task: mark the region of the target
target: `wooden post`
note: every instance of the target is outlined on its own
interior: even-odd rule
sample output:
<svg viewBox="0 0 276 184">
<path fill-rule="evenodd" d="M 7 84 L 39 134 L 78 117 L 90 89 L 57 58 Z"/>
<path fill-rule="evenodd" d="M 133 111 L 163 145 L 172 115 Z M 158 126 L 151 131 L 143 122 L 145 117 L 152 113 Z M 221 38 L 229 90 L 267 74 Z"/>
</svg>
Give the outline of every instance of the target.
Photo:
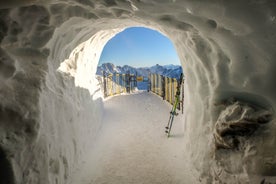
<svg viewBox="0 0 276 184">
<path fill-rule="evenodd" d="M 103 71 L 103 75 L 104 89 L 104 96 L 106 99 L 107 95 L 107 82 L 106 79 L 107 81 L 106 77 L 106 73 L 107 72 Z"/>
<path fill-rule="evenodd" d="M 183 111 L 184 107 L 184 81 L 183 79 L 182 88 L 182 97 L 181 101 L 182 105 L 181 103 L 182 109 L 182 115 L 183 113 L 184 109 Z"/>
<path fill-rule="evenodd" d="M 126 87 L 127 93 L 130 93 L 130 75 L 129 70 L 126 74 Z"/>
<path fill-rule="evenodd" d="M 148 77 L 148 87 L 147 85 L 148 91 L 147 89 L 148 92 L 151 91 L 151 74 L 149 74 Z"/>
<path fill-rule="evenodd" d="M 137 87 L 137 71 L 136 74 L 134 77 L 134 87 Z"/>
<path fill-rule="evenodd" d="M 162 95 L 164 101 L 165 99 L 166 92 L 165 85 L 165 77 L 163 76 L 161 76 L 161 81 L 162 91 Z"/>
</svg>

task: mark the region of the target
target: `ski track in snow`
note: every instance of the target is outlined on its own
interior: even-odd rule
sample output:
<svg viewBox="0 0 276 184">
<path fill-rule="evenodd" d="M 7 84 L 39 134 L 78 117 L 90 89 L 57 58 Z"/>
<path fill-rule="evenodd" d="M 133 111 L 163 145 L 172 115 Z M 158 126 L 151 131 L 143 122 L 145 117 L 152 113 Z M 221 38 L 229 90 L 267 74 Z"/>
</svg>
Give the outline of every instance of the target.
<svg viewBox="0 0 276 184">
<path fill-rule="evenodd" d="M 88 160 L 79 168 L 79 172 L 75 174 L 73 183 L 90 184 L 176 184 L 197 183 L 192 180 L 192 176 L 185 164 L 186 161 L 185 152 L 182 139 L 184 134 L 183 128 L 183 124 L 180 120 L 182 115 L 181 113 L 175 118 L 171 133 L 171 137 L 167 138 L 165 132 L 165 127 L 169 118 L 170 105 L 159 97 L 151 93 L 145 92 L 139 92 L 133 95 L 116 96 L 104 102 L 105 109 L 102 128 L 99 133 L 95 144 L 91 152 Z"/>
</svg>

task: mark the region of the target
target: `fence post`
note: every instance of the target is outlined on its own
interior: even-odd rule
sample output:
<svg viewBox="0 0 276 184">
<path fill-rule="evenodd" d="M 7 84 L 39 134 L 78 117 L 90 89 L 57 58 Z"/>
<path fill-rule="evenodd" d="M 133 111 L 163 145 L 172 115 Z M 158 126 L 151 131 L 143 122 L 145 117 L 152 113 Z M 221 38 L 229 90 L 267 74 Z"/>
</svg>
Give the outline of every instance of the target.
<svg viewBox="0 0 276 184">
<path fill-rule="evenodd" d="M 151 91 L 154 92 L 154 84 L 155 86 L 154 81 L 154 74 L 151 74 Z"/>
<path fill-rule="evenodd" d="M 113 86 L 114 86 L 113 81 L 112 77 L 113 79 L 113 74 L 109 74 L 108 77 L 108 84 L 109 82 L 108 87 L 110 90 L 109 92 L 111 93 L 108 95 L 113 96 L 113 92 L 114 88 Z"/>
<path fill-rule="evenodd" d="M 134 77 L 134 87 L 137 87 L 137 71 Z"/>
<path fill-rule="evenodd" d="M 126 89 L 127 93 L 130 93 L 130 75 L 129 70 L 126 74 Z"/>
<path fill-rule="evenodd" d="M 151 74 L 151 90 L 153 93 L 154 83 L 154 74 Z"/>
<path fill-rule="evenodd" d="M 177 90 L 177 86 L 178 80 L 176 79 L 174 79 L 174 90 L 173 95 L 174 93 L 174 98 L 173 102 L 175 102 L 176 97 L 177 93 L 176 95 Z M 178 104 L 178 108 L 179 110 L 179 106 Z"/>
<path fill-rule="evenodd" d="M 162 93 L 163 100 L 165 100 L 166 91 L 165 88 L 165 77 L 163 76 L 161 76 L 161 80 L 162 90 L 161 94 Z"/>
<path fill-rule="evenodd" d="M 169 97 L 169 101 L 172 105 L 172 80 L 173 79 L 169 78 L 169 93 L 170 93 Z"/>
<path fill-rule="evenodd" d="M 158 95 L 162 97 L 162 76 L 160 75 L 158 75 Z"/>
<path fill-rule="evenodd" d="M 122 80 L 123 92 L 127 93 L 126 92 L 126 75 L 124 74 L 122 74 Z"/>
<path fill-rule="evenodd" d="M 107 84 L 106 77 L 106 73 L 107 72 L 103 71 L 103 76 L 104 90 L 104 96 L 106 99 L 107 95 Z"/>
<path fill-rule="evenodd" d="M 118 75 L 120 74 L 116 73 L 115 76 L 115 83 L 116 89 L 115 87 L 116 94 L 117 94 L 121 93 L 119 91 L 119 82 Z"/>
<path fill-rule="evenodd" d="M 148 87 L 147 85 L 148 89 L 147 91 L 149 92 L 151 89 L 151 74 L 149 74 L 148 77 Z"/>
<path fill-rule="evenodd" d="M 157 78 L 156 80 L 157 76 L 158 75 L 154 74 L 154 93 L 156 93 L 156 89 L 157 83 L 156 85 L 157 82 Z"/>
<path fill-rule="evenodd" d="M 155 75 L 151 74 L 151 90 L 153 93 L 154 83 L 154 76 Z"/>
<path fill-rule="evenodd" d="M 181 106 L 182 104 L 182 113 L 183 115 L 184 103 L 184 79 L 182 85 L 182 91 L 181 89 L 182 93 L 182 95 L 181 95 L 182 97 L 181 102 L 182 102 Z"/>
</svg>

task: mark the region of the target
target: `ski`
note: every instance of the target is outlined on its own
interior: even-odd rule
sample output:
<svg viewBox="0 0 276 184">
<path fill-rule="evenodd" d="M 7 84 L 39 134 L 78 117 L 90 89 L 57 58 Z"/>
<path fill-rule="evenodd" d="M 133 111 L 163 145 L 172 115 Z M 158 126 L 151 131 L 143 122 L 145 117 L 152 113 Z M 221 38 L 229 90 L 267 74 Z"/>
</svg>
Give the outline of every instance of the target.
<svg viewBox="0 0 276 184">
<path fill-rule="evenodd" d="M 164 128 L 166 129 L 165 132 L 167 135 L 167 137 L 170 137 L 170 133 L 172 126 L 174 118 L 174 116 L 176 116 L 179 114 L 175 112 L 177 111 L 176 110 L 178 105 L 180 101 L 180 93 L 181 87 L 183 80 L 183 73 L 181 73 L 180 78 L 179 80 L 178 80 L 176 93 L 175 98 L 174 104 L 173 104 L 171 112 L 170 110 L 170 115 L 169 120 L 166 127 Z"/>
</svg>

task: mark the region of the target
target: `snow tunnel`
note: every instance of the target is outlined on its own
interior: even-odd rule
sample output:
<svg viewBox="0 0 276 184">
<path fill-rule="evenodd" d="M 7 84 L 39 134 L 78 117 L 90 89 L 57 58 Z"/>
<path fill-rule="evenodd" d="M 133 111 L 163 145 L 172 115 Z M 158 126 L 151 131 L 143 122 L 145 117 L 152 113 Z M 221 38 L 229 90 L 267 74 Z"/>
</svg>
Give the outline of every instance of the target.
<svg viewBox="0 0 276 184">
<path fill-rule="evenodd" d="M 276 131 L 274 111 L 276 105 L 275 72 L 276 68 L 275 57 L 276 4 L 273 0 L 261 1 L 252 0 L 240 1 L 217 1 L 139 0 L 128 0 L 36 1 L 18 1 L 0 2 L 0 40 L 1 44 L 0 77 L 0 106 L 0 139 L 1 163 L 9 176 L 8 183 L 68 183 L 78 164 L 85 160 L 87 150 L 91 145 L 101 125 L 103 103 L 96 90 L 95 76 L 97 64 L 102 50 L 107 41 L 120 31 L 133 26 L 140 26 L 154 29 L 165 35 L 173 42 L 181 61 L 182 66 L 188 77 L 185 83 L 185 106 L 183 124 L 185 132 L 183 139 L 183 145 L 189 157 L 187 166 L 199 183 L 214 183 L 218 182 L 233 183 L 257 183 L 269 181 L 275 182 L 276 172 Z"/>
</svg>

